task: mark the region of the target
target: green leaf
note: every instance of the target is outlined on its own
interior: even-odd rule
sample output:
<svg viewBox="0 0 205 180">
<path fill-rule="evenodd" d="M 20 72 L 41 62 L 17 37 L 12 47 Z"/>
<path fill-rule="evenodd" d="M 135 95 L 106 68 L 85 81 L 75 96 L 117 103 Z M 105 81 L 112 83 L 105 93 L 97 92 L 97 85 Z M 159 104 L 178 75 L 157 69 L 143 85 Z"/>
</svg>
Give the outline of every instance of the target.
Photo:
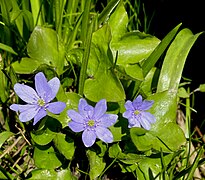
<svg viewBox="0 0 205 180">
<path fill-rule="evenodd" d="M 114 9 L 115 11 L 115 7 L 119 4 L 120 0 L 111 0 L 107 5 L 104 9 L 103 7 L 103 11 L 99 14 L 98 21 L 99 25 L 102 23 L 106 22 L 108 19 L 110 15 L 113 11 Z"/>
<path fill-rule="evenodd" d="M 182 87 L 178 89 L 178 94 L 177 95 L 181 98 L 189 98 L 189 95 L 185 89 L 185 88 Z"/>
<path fill-rule="evenodd" d="M 170 46 L 165 57 L 162 67 L 161 71 L 157 88 L 157 92 L 161 92 L 170 89 L 174 91 L 177 91 L 181 78 L 185 62 L 189 52 L 194 43 L 202 32 L 195 35 L 188 29 L 186 28 L 179 32 L 174 40 Z"/>
<path fill-rule="evenodd" d="M 102 99 L 105 99 L 110 102 L 117 102 L 125 99 L 125 95 L 123 87 L 120 81 L 116 75 L 113 69 L 113 59 L 112 54 L 110 50 L 109 45 L 111 37 L 110 30 L 109 26 L 105 25 L 103 27 L 94 33 L 93 34 L 91 53 L 88 65 L 89 75 L 93 76 L 93 77 L 86 80 L 85 82 L 84 91 L 84 95 L 90 100 L 96 102 Z"/>
<path fill-rule="evenodd" d="M 53 147 L 51 146 L 36 146 L 34 149 L 34 154 L 33 158 L 35 163 L 35 165 L 37 168 L 48 169 L 53 169 L 58 167 L 61 166 L 61 162 L 59 160 L 56 155 L 56 153 Z"/>
<path fill-rule="evenodd" d="M 56 180 L 69 179 L 76 180 L 78 179 L 74 177 L 71 172 L 70 169 L 65 169 L 58 171 L 57 171 L 50 169 L 36 169 L 31 171 L 26 179 L 30 179 L 34 180 L 32 179 L 40 180 L 38 179 L 45 180 L 43 179 L 48 180 L 46 179 L 52 180 Z"/>
<path fill-rule="evenodd" d="M 73 139 L 72 139 L 64 134 L 58 133 L 57 133 L 53 140 L 55 146 L 59 151 L 62 154 L 68 159 L 71 160 L 73 157 L 75 150 L 74 142 Z"/>
<path fill-rule="evenodd" d="M 19 61 L 21 62 L 15 61 L 16 62 L 12 63 L 12 67 L 13 67 L 15 72 L 21 74 L 30 74 L 35 72 L 41 64 L 41 62 L 35 59 L 29 58 L 23 58 Z"/>
<path fill-rule="evenodd" d="M 94 79 L 87 79 L 85 83 L 84 93 L 86 97 L 87 98 L 92 101 L 96 102 L 102 99 L 106 99 L 109 102 L 117 102 L 122 100 L 125 99 L 125 96 L 123 88 L 119 80 L 111 69 L 106 72 L 100 72 L 100 70 L 99 70 Z M 102 85 L 103 83 L 103 87 Z"/>
<path fill-rule="evenodd" d="M 157 74 L 159 71 L 160 70 L 155 67 L 153 67 L 149 72 L 145 78 L 141 85 L 141 89 L 146 96 L 150 96 L 152 93 L 153 88 L 155 88 L 155 85 L 158 83 L 156 83 L 158 79 L 156 81 L 155 74 Z"/>
<path fill-rule="evenodd" d="M 0 149 L 1 147 L 5 141 L 9 138 L 14 135 L 12 132 L 8 131 L 4 131 L 0 133 Z"/>
<path fill-rule="evenodd" d="M 15 179 L 13 175 L 8 172 L 8 170 L 4 169 L 1 165 L 0 168 L 0 178 L 1 180 L 5 180 L 10 179 L 8 180 L 12 179 Z"/>
<path fill-rule="evenodd" d="M 103 157 L 99 157 L 96 152 L 89 150 L 87 150 L 87 154 L 89 162 L 90 168 L 89 175 L 91 180 L 92 179 L 96 179 L 102 172 L 105 167 L 106 163 L 104 162 Z"/>
<path fill-rule="evenodd" d="M 134 164 L 139 162 L 145 158 L 145 156 L 143 155 L 141 155 L 133 153 L 123 153 L 119 145 L 117 144 L 113 144 L 109 149 L 109 157 L 112 158 L 116 158 L 122 162 L 126 164 Z"/>
<path fill-rule="evenodd" d="M 177 101 L 177 92 L 167 91 L 163 91 L 165 92 L 157 93 L 156 93 L 148 97 L 147 96 L 147 100 L 152 100 L 155 102 L 150 110 L 150 111 L 156 118 L 156 123 L 153 124 L 151 130 L 157 131 L 159 127 L 160 128 L 165 124 L 171 122 L 176 122 Z"/>
<path fill-rule="evenodd" d="M 199 89 L 200 92 L 205 92 L 205 84 L 200 84 Z"/>
<path fill-rule="evenodd" d="M 126 134 L 122 134 L 122 127 L 118 126 L 120 127 L 116 126 L 113 126 L 109 127 L 109 128 L 113 135 L 114 140 L 112 141 L 114 142 L 121 141 L 122 137 Z"/>
<path fill-rule="evenodd" d="M 58 37 L 56 32 L 52 29 L 38 26 L 36 26 L 31 35 L 27 46 L 27 50 L 28 54 L 30 57 L 39 61 L 43 64 L 47 64 L 53 67 L 54 68 L 56 68 L 56 71 L 59 75 L 63 73 L 64 64 L 64 60 L 65 50 L 63 45 L 60 41 Z"/>
<path fill-rule="evenodd" d="M 109 24 L 111 28 L 112 40 L 113 41 L 115 42 L 121 39 L 121 38 L 127 31 L 128 17 L 127 13 L 125 9 L 122 1 L 120 1 L 120 2 L 115 10 L 111 15 L 109 19 Z"/>
<path fill-rule="evenodd" d="M 147 157 L 143 159 L 143 160 L 139 162 L 137 170 L 136 169 L 137 177 L 140 179 L 147 179 L 145 180 L 152 179 L 156 179 L 153 177 L 155 177 L 160 173 L 162 172 L 162 161 L 160 155 L 158 154 L 159 155 L 155 155 L 155 157 Z M 164 154 L 163 157 L 164 162 L 166 167 L 169 163 L 172 157 L 172 154 Z"/>
<path fill-rule="evenodd" d="M 6 180 L 8 178 L 3 174 L 4 173 L 0 171 L 0 179 L 4 180 L 5 179 Z"/>
<path fill-rule="evenodd" d="M 39 144 L 40 145 L 46 145 L 52 141 L 55 136 L 55 134 L 48 129 L 47 128 L 44 130 L 35 131 L 31 132 L 31 136 L 35 143 Z"/>
<path fill-rule="evenodd" d="M 125 70 L 126 74 L 130 76 L 135 79 L 142 81 L 144 80 L 144 77 L 142 69 L 138 64 L 128 64 L 126 65 L 125 66 Z"/>
<path fill-rule="evenodd" d="M 13 49 L 13 48 L 7 45 L 0 43 L 0 49 L 1 49 L 10 53 L 15 54 L 13 55 L 18 55 Z"/>
<path fill-rule="evenodd" d="M 161 129 L 157 132 L 151 132 L 153 131 L 148 132 L 144 135 L 138 135 L 136 128 L 132 128 L 130 131 L 132 140 L 133 142 L 140 151 L 147 151 L 151 149 L 154 149 L 160 151 L 161 148 L 163 151 L 164 152 L 172 152 L 178 150 L 181 145 L 185 142 L 185 138 L 183 132 L 179 127 L 177 124 L 171 123 L 169 123 L 160 128 Z"/>
<path fill-rule="evenodd" d="M 20 8 L 19 10 L 19 6 L 17 2 L 18 1 L 12 1 L 12 11 L 10 13 L 10 19 L 11 23 L 15 23 L 16 27 L 17 27 L 18 31 L 22 38 L 24 38 L 24 34 L 28 32 L 26 30 L 28 29 L 29 31 L 33 31 L 34 24 L 33 20 L 33 16 L 31 12 L 25 9 L 21 10 Z"/>
<path fill-rule="evenodd" d="M 111 47 L 113 51 L 113 54 L 116 54 L 116 51 L 118 51 L 118 55 L 117 64 L 121 65 L 130 64 L 136 63 L 141 61 L 147 58 L 157 46 L 160 42 L 161 41 L 157 38 L 148 34 L 142 33 L 138 31 L 134 32 L 129 32 L 125 34 L 124 35 L 119 41 L 114 41 L 111 43 Z"/>
<path fill-rule="evenodd" d="M 0 98 L 2 102 L 6 102 L 9 96 L 8 89 L 8 79 L 2 70 L 1 72 L 0 70 L 0 88 L 1 86 L 0 91 Z M 1 63 L 0 66 L 2 65 Z"/>
</svg>

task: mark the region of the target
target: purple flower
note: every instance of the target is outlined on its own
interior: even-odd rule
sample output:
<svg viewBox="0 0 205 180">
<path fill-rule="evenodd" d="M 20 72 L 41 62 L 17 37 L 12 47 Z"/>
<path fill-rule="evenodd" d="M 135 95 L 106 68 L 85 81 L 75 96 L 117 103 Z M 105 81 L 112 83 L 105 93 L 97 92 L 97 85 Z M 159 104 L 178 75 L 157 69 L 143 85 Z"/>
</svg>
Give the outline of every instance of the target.
<svg viewBox="0 0 205 180">
<path fill-rule="evenodd" d="M 147 130 L 150 130 L 151 126 L 152 123 L 156 122 L 156 118 L 150 113 L 145 111 L 149 109 L 150 109 L 154 102 L 155 101 L 142 100 L 142 96 L 140 94 L 132 103 L 129 99 L 125 104 L 126 111 L 123 113 L 123 117 L 127 118 L 129 123 L 128 127 L 130 128 L 133 127 L 142 127 Z"/>
<path fill-rule="evenodd" d="M 58 78 L 56 77 L 47 82 L 47 80 L 42 72 L 40 72 L 35 75 L 35 86 L 36 92 L 33 88 L 23 84 L 16 83 L 14 86 L 14 90 L 17 95 L 24 101 L 29 104 L 22 105 L 18 104 L 11 104 L 10 109 L 20 113 L 19 118 L 21 122 L 25 122 L 30 121 L 33 117 L 34 119 L 33 125 L 34 125 L 41 119 L 47 115 L 47 110 L 52 113 L 54 114 L 58 114 L 63 111 L 66 106 L 67 105 L 63 102 L 51 102 L 55 97 L 58 91 L 60 86 L 60 82 Z"/>
<path fill-rule="evenodd" d="M 79 102 L 78 110 L 79 112 L 74 111 L 76 110 L 68 110 L 67 112 L 68 116 L 73 120 L 67 124 L 71 129 L 71 130 L 75 132 L 79 132 L 83 131 L 82 135 L 82 139 L 85 146 L 88 147 L 92 146 L 96 140 L 96 138 L 98 138 L 103 141 L 107 143 L 111 143 L 113 141 L 113 137 L 112 133 L 108 130 L 108 127 L 113 125 L 116 121 L 118 117 L 116 114 L 105 114 L 107 109 L 106 100 L 104 99 L 101 100 L 93 107 L 88 104 L 87 103 L 85 99 L 81 98 Z"/>
</svg>

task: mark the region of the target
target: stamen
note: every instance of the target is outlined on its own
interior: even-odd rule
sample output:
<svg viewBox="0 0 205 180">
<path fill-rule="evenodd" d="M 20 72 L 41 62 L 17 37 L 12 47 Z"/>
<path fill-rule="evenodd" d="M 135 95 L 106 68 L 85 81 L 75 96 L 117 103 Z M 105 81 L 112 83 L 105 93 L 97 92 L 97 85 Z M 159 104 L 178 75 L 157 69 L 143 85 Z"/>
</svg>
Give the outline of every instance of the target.
<svg viewBox="0 0 205 180">
<path fill-rule="evenodd" d="M 95 121 L 94 120 L 90 120 L 87 122 L 88 126 L 93 127 L 95 125 Z"/>
<path fill-rule="evenodd" d="M 140 111 L 136 110 L 134 112 L 135 116 L 136 115 L 140 114 Z"/>
<path fill-rule="evenodd" d="M 45 105 L 45 101 L 42 99 L 38 99 L 38 105 L 42 107 Z"/>
</svg>

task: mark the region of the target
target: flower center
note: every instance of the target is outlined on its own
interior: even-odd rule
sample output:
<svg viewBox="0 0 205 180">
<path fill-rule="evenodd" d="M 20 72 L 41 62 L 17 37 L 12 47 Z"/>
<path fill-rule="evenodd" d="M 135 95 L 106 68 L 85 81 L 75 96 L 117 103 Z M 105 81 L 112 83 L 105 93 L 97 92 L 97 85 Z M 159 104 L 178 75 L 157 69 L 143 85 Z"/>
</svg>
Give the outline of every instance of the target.
<svg viewBox="0 0 205 180">
<path fill-rule="evenodd" d="M 42 107 L 43 106 L 45 105 L 45 101 L 42 99 L 38 99 L 38 105 Z"/>
<path fill-rule="evenodd" d="M 140 114 L 140 111 L 136 110 L 134 112 L 135 116 L 136 115 Z"/>
<path fill-rule="evenodd" d="M 90 120 L 87 122 L 88 126 L 93 127 L 95 125 L 95 121 L 94 120 Z"/>
</svg>

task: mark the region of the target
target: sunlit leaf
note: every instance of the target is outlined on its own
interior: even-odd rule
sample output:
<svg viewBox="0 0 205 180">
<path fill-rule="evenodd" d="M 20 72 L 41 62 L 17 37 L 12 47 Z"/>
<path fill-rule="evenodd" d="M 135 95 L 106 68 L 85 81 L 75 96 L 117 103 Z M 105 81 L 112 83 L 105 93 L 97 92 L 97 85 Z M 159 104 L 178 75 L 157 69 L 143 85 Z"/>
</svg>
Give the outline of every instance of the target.
<svg viewBox="0 0 205 180">
<path fill-rule="evenodd" d="M 0 49 L 4 50 L 5 51 L 9 52 L 15 55 L 19 55 L 13 50 L 13 48 L 5 44 L 0 43 Z"/>
<path fill-rule="evenodd" d="M 195 36 L 189 29 L 185 28 L 179 32 L 174 40 L 170 46 L 165 57 L 162 67 L 161 71 L 157 88 L 157 92 L 161 92 L 170 89 L 174 91 L 177 91 L 181 78 L 185 62 L 189 52 L 194 43 L 197 39 L 201 33 L 197 33 Z"/>
<path fill-rule="evenodd" d="M 90 169 L 89 173 L 90 179 L 94 179 L 98 177 L 101 173 L 105 167 L 106 163 L 104 162 L 103 157 L 99 157 L 96 153 L 95 151 L 88 150 L 87 153 L 88 158 L 90 167 Z"/>
<path fill-rule="evenodd" d="M 162 162 L 160 154 L 159 154 L 154 157 L 147 157 L 143 159 L 143 160 L 139 162 L 137 169 L 136 168 L 137 177 L 141 179 L 154 179 L 158 174 L 162 172 Z M 172 154 L 164 154 L 164 157 L 163 157 L 165 164 L 166 167 L 170 161 L 172 157 Z"/>
<path fill-rule="evenodd" d="M 30 58 L 23 58 L 19 61 L 21 62 L 15 61 L 16 62 L 12 63 L 12 67 L 13 67 L 16 73 L 23 74 L 30 74 L 35 72 L 41 64 L 42 63 L 37 60 Z"/>
<path fill-rule="evenodd" d="M 58 37 L 56 32 L 52 29 L 43 27 L 37 26 L 33 31 L 30 37 L 27 47 L 28 55 L 32 58 L 37 60 L 43 63 L 47 64 L 51 66 L 56 70 L 59 75 L 63 72 L 64 62 L 64 58 L 65 52 L 63 44 L 60 41 Z"/>
<path fill-rule="evenodd" d="M 36 179 L 36 180 L 38 179 L 45 180 L 43 179 L 48 180 L 46 179 L 55 180 L 69 179 L 76 180 L 78 179 L 74 177 L 71 172 L 70 169 L 65 169 L 58 171 L 56 171 L 52 169 L 34 169 L 36 170 L 32 170 L 29 175 L 28 175 L 26 179 L 33 179 L 31 180 Z"/>
<path fill-rule="evenodd" d="M 35 164 L 36 167 L 44 169 L 53 169 L 58 167 L 62 164 L 61 163 L 58 158 L 57 159 L 56 153 L 53 147 L 51 146 L 36 146 L 34 149 L 34 155 L 33 157 Z"/>
<path fill-rule="evenodd" d="M 127 32 L 128 16 L 123 4 L 122 0 L 118 5 L 114 12 L 112 14 L 109 19 L 109 24 L 111 28 L 112 37 L 112 41 L 116 42 L 117 41 Z"/>
<path fill-rule="evenodd" d="M 116 75 L 113 68 L 113 61 L 112 54 L 110 50 L 109 45 L 111 37 L 110 30 L 109 26 L 105 25 L 100 29 L 93 34 L 92 44 L 91 51 L 91 55 L 89 61 L 88 68 L 90 68 L 90 73 L 93 73 L 93 77 L 86 80 L 85 82 L 84 93 L 86 97 L 87 98 L 92 101 L 96 102 L 104 98 L 108 101 L 113 102 L 115 102 L 120 101 L 125 99 L 125 95 L 123 87 L 120 81 Z M 93 67 L 93 64 L 95 64 L 95 67 Z"/>
<path fill-rule="evenodd" d="M 73 138 L 72 140 L 71 138 L 66 136 L 65 134 L 57 133 L 54 138 L 53 141 L 55 146 L 59 151 L 61 153 L 68 159 L 71 160 L 73 157 L 75 149 L 74 144 Z"/>
<path fill-rule="evenodd" d="M 8 131 L 4 131 L 0 133 L 0 149 L 1 147 L 5 141 L 9 138 L 14 135 L 12 132 Z"/>
<path fill-rule="evenodd" d="M 55 134 L 50 131 L 49 129 L 44 129 L 46 130 L 42 130 L 31 132 L 31 136 L 35 143 L 39 144 L 40 145 L 46 145 L 52 141 L 55 135 Z"/>
</svg>

